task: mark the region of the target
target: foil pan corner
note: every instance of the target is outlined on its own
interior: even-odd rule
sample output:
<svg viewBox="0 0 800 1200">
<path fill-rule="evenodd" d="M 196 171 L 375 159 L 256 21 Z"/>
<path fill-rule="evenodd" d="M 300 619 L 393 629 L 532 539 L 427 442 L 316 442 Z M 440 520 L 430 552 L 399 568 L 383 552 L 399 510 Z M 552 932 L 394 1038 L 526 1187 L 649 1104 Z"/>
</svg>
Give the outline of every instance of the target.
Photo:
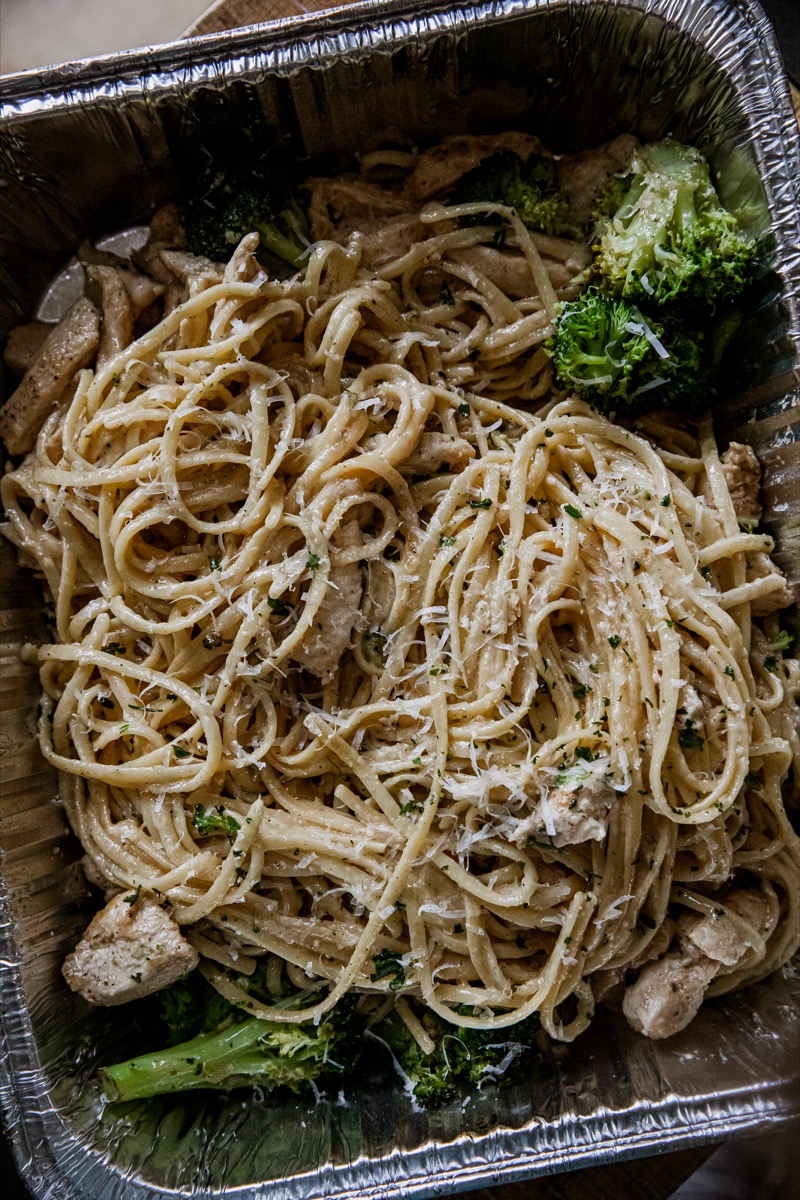
<svg viewBox="0 0 800 1200">
<path fill-rule="evenodd" d="M 330 164 L 397 136 L 422 142 L 456 132 L 530 127 L 555 151 L 580 149 L 629 130 L 651 140 L 669 133 L 700 145 L 709 155 L 725 200 L 761 240 L 764 253 L 757 298 L 727 370 L 732 399 L 716 412 L 719 438 L 744 437 L 755 446 L 766 472 L 767 518 L 786 570 L 800 588 L 800 143 L 777 47 L 763 12 L 752 0 L 630 0 L 612 5 L 580 0 L 436 0 L 422 9 L 410 0 L 391 0 L 128 54 L 0 81 L 0 154 L 4 201 L 0 218 L 0 332 L 30 313 L 47 281 L 67 261 L 79 239 L 139 223 L 176 190 L 180 156 L 235 128 Z M 679 1147 L 785 1119 L 797 1110 L 797 970 L 792 965 L 757 986 L 709 1005 L 686 1031 L 665 1043 L 648 1042 L 608 1013 L 558 1056 L 544 1056 L 513 1085 L 466 1095 L 440 1112 L 416 1112 L 402 1088 L 365 1080 L 313 1106 L 283 1095 L 244 1105 L 237 1097 L 198 1096 L 104 1109 L 92 1077 L 97 1064 L 126 1051 L 113 1016 L 91 1011 L 62 984 L 59 964 L 87 920 L 86 898 L 75 843 L 56 804 L 56 780 L 38 755 L 35 737 L 36 688 L 17 657 L 20 643 L 38 637 L 38 600 L 6 547 L 0 547 L 0 660 L 4 666 L 0 809 L 0 1098 L 23 1176 L 40 1200 L 147 1200 L 175 1194 L 272 1200 L 425 1196 Z"/>
</svg>

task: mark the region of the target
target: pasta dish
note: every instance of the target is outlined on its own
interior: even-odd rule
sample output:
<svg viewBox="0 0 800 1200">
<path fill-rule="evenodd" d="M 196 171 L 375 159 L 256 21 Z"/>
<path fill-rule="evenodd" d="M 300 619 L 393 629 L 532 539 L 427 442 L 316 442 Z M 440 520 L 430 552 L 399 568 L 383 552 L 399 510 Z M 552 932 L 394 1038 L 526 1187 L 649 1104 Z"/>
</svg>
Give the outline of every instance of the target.
<svg viewBox="0 0 800 1200">
<path fill-rule="evenodd" d="M 506 240 L 498 246 L 482 209 L 428 198 L 381 214 L 379 237 L 363 203 L 349 224 L 329 216 L 347 203 L 318 184 L 315 199 L 331 228 L 312 239 L 303 268 L 281 279 L 260 264 L 257 232 L 244 236 L 226 265 L 170 248 L 175 296 L 155 323 L 76 372 L 65 399 L 46 416 L 32 452 L 2 480 L 7 533 L 53 595 L 55 638 L 36 650 L 45 696 L 41 748 L 60 773 L 63 803 L 85 851 L 88 876 L 111 896 L 149 896 L 168 913 L 216 990 L 255 1015 L 286 1023 L 318 1019 L 351 992 L 394 1002 L 421 1039 L 409 998 L 462 1027 L 505 1028 L 536 1012 L 551 1037 L 570 1041 L 589 1024 L 598 1000 L 647 964 L 689 965 L 700 1000 L 758 980 L 786 961 L 798 944 L 798 844 L 784 805 L 798 797 L 797 666 L 777 618 L 791 597 L 768 556 L 772 540 L 742 520 L 741 495 L 758 471 L 741 446 L 719 454 L 709 414 L 676 419 L 656 412 L 619 425 L 557 382 L 546 347 L 559 306 L 581 290 L 588 251 L 580 238 L 533 233 L 512 208 L 500 209 Z M 302 1011 L 252 998 L 245 983 L 259 962 L 276 996 L 283 980 L 317 993 Z M 412 170 L 399 154 L 364 166 L 362 202 L 377 167 Z M 640 1011 L 631 987 L 626 1012 L 636 1026 L 663 1035 Z"/>
</svg>

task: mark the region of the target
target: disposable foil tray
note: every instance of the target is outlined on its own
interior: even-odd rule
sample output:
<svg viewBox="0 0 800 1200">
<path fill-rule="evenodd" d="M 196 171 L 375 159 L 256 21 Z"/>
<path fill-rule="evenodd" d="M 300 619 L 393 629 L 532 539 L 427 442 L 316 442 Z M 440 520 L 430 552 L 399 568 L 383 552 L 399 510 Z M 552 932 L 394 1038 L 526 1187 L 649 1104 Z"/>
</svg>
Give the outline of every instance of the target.
<svg viewBox="0 0 800 1200">
<path fill-rule="evenodd" d="M 746 0 L 498 0 L 485 3 L 410 3 L 400 0 L 263 26 L 0 80 L 0 333 L 33 311 L 44 287 L 82 239 L 145 222 L 154 206 L 173 196 L 184 158 L 235 136 L 284 147 L 329 169 L 386 142 L 428 142 L 454 132 L 530 128 L 554 151 L 575 151 L 630 130 L 648 141 L 671 133 L 708 153 L 724 199 L 762 240 L 765 256 L 754 303 L 727 365 L 729 400 L 716 412 L 718 435 L 746 437 L 766 467 L 766 525 L 777 536 L 782 564 L 796 588 L 800 579 L 800 228 L 798 136 L 774 38 L 759 6 Z M 18 660 L 19 646 L 40 636 L 41 595 L 5 545 L 0 548 L 0 655 L 2 659 L 0 846 L 0 1030 L 3 1042 L 0 1097 L 20 1168 L 35 1196 L 67 1200 L 137 1200 L 174 1195 L 281 1200 L 432 1195 L 710 1140 L 786 1118 L 796 1105 L 798 1028 L 794 966 L 745 992 L 710 1003 L 685 1032 L 660 1044 L 638 1036 L 611 1014 L 602 1014 L 574 1045 L 535 1061 L 514 1085 L 468 1093 L 440 1111 L 417 1111 L 400 1085 L 366 1077 L 315 1103 L 291 1096 L 194 1095 L 104 1109 L 93 1078 L 96 1066 L 135 1052 L 119 1014 L 93 1010 L 65 988 L 59 966 L 88 919 L 90 908 L 76 844 L 56 803 L 57 781 L 35 746 L 37 676 Z"/>
</svg>

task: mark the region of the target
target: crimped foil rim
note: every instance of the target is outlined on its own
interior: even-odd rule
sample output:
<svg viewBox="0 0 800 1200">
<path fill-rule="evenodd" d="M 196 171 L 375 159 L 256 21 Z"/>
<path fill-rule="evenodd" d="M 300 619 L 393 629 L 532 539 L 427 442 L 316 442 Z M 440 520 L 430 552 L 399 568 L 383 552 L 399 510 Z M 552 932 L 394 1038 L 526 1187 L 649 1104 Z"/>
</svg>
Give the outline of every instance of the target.
<svg viewBox="0 0 800 1200">
<path fill-rule="evenodd" d="M 302 67 L 323 67 L 344 55 L 353 60 L 361 53 L 387 53 L 408 42 L 442 30 L 441 17 L 448 17 L 451 29 L 474 27 L 533 12 L 578 9 L 604 3 L 615 9 L 655 17 L 687 34 L 729 74 L 750 72 L 755 48 L 759 53 L 759 83 L 766 96 L 750 91 L 740 97 L 749 124 L 760 132 L 753 144 L 762 178 L 767 188 L 771 209 L 779 214 L 778 232 L 782 235 L 777 264 L 789 317 L 787 332 L 795 347 L 793 376 L 785 380 L 784 391 L 800 381 L 800 137 L 781 57 L 770 23 L 757 0 L 702 0 L 702 9 L 696 0 L 495 0 L 468 0 L 458 6 L 458 18 L 453 20 L 454 4 L 438 0 L 421 8 L 412 0 L 365 0 L 349 7 L 170 42 L 159 47 L 139 49 L 0 78 L 0 128 L 30 117 L 134 98 L 153 100 L 175 92 L 175 76 L 187 71 L 187 88 L 217 82 L 222 62 L 228 78 L 248 82 L 267 74 L 287 75 Z M 734 36 L 739 22 L 747 27 L 752 43 L 746 47 Z M 771 190 L 781 180 L 780 192 Z M 684 19 L 694 9 L 692 21 Z"/>
<path fill-rule="evenodd" d="M 751 1095 L 666 1096 L 646 1106 L 643 1100 L 623 1109 L 598 1108 L 588 1117 L 568 1114 L 547 1125 L 533 1115 L 522 1128 L 501 1127 L 484 1134 L 463 1134 L 445 1143 L 431 1140 L 409 1152 L 394 1149 L 378 1159 L 362 1157 L 348 1164 L 327 1163 L 319 1171 L 240 1187 L 193 1188 L 193 1194 L 288 1200 L 336 1195 L 343 1200 L 380 1200 L 390 1184 L 409 1196 L 425 1197 L 455 1187 L 472 1187 L 631 1156 L 664 1146 L 664 1125 L 670 1128 L 670 1149 L 707 1141 L 789 1115 L 791 1079 L 774 1077 Z M 301 67 L 322 67 L 339 57 L 386 52 L 427 32 L 470 27 L 535 11 L 581 8 L 604 0 L 512 0 L 461 5 L 438 2 L 419 12 L 409 0 L 390 0 L 178 42 L 153 51 L 137 51 L 0 79 L 0 119 L 12 130 L 16 121 L 50 113 L 175 92 L 175 75 L 183 71 L 185 88 L 218 81 L 222 64 L 231 78 L 254 79 L 266 72 L 289 74 Z M 800 332 L 800 143 L 775 38 L 760 5 L 749 0 L 709 0 L 688 26 L 682 22 L 699 0 L 627 0 L 603 5 L 657 17 L 689 34 L 729 74 L 740 72 L 756 82 L 753 90 L 739 96 L 748 123 L 760 132 L 753 145 L 776 224 L 779 264 L 790 333 L 797 356 Z M 20 981 L 20 959 L 8 891 L 0 880 L 0 1032 L 8 1052 L 0 1062 L 0 1102 L 7 1115 L 20 1164 L 43 1200 L 79 1200 L 115 1185 L 113 1195 L 130 1199 L 181 1194 L 119 1173 L 98 1149 L 90 1150 L 76 1138 L 49 1098 Z M 14 1045 L 31 1051 L 32 1061 L 12 1077 L 10 1052 Z M 743 25 L 748 32 L 748 46 L 741 45 Z M 635 1117 L 636 1130 L 625 1127 Z"/>
</svg>

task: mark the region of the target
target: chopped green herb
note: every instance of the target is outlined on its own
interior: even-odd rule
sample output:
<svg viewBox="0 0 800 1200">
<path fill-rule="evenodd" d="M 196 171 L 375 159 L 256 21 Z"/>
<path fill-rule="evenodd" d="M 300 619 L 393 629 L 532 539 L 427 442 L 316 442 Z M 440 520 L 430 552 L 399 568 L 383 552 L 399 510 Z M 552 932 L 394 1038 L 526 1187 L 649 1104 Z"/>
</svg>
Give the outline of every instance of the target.
<svg viewBox="0 0 800 1200">
<path fill-rule="evenodd" d="M 126 654 L 126 646 L 116 641 L 111 641 L 103 647 L 104 652 L 117 656 L 122 656 Z"/>
<path fill-rule="evenodd" d="M 284 617 L 289 615 L 289 610 L 285 603 L 281 600 L 268 597 L 267 602 L 270 609 L 275 615 Z"/>
<path fill-rule="evenodd" d="M 669 507 L 671 503 L 671 498 L 669 495 L 665 495 L 661 498 L 660 505 L 663 507 Z"/>
<path fill-rule="evenodd" d="M 573 689 L 573 696 L 577 699 L 584 699 L 588 694 L 592 692 L 592 688 L 585 684 L 581 684 Z"/>
<path fill-rule="evenodd" d="M 564 506 L 564 511 L 570 516 L 574 519 L 581 519 L 582 514 L 577 508 L 569 504 Z"/>
<path fill-rule="evenodd" d="M 621 639 L 620 635 L 613 635 L 607 639 L 609 644 L 612 648 L 616 648 L 620 645 Z"/>
<path fill-rule="evenodd" d="M 220 805 L 207 811 L 201 803 L 194 807 L 193 823 L 202 837 L 217 832 L 225 833 L 233 842 L 241 827 L 238 821 L 233 817 L 225 813 L 224 807 Z"/>
<path fill-rule="evenodd" d="M 764 659 L 764 666 L 765 670 L 771 673 L 777 673 L 778 669 L 777 657 L 771 655 Z"/>
<path fill-rule="evenodd" d="M 489 510 L 492 506 L 492 502 L 490 498 L 483 498 L 479 500 L 469 499 L 469 506 L 475 509 Z"/>
<path fill-rule="evenodd" d="M 681 747 L 691 749 L 697 748 L 698 749 L 704 747 L 705 739 L 694 729 L 694 724 L 691 720 L 687 720 L 684 727 L 679 730 L 678 735 L 678 740 Z"/>
<path fill-rule="evenodd" d="M 735 671 L 730 665 L 726 665 L 724 669 L 724 674 L 732 679 L 735 679 Z"/>
<path fill-rule="evenodd" d="M 466 417 L 470 416 L 471 410 L 471 406 L 467 403 L 461 403 L 457 408 L 457 412 L 459 416 Z"/>
<path fill-rule="evenodd" d="M 215 557 L 211 557 L 209 560 L 210 571 L 219 571 L 222 569 L 221 560 Z"/>
<path fill-rule="evenodd" d="M 439 542 L 440 546 L 448 547 L 454 545 L 456 542 L 456 537 L 442 534 L 440 537 Z"/>
<path fill-rule="evenodd" d="M 397 952 L 387 949 L 383 949 L 374 956 L 375 971 L 370 977 L 373 982 L 388 978 L 390 990 L 397 991 L 405 982 L 406 977 L 404 965 L 399 961 L 399 956 Z"/>
<path fill-rule="evenodd" d="M 306 565 L 306 569 L 311 570 L 316 570 L 320 565 L 321 559 L 317 554 L 310 553 Z"/>
<path fill-rule="evenodd" d="M 385 649 L 388 638 L 378 629 L 374 629 L 366 633 L 362 640 L 362 648 L 366 659 L 374 665 L 379 666 L 383 664 L 385 657 Z"/>
</svg>

